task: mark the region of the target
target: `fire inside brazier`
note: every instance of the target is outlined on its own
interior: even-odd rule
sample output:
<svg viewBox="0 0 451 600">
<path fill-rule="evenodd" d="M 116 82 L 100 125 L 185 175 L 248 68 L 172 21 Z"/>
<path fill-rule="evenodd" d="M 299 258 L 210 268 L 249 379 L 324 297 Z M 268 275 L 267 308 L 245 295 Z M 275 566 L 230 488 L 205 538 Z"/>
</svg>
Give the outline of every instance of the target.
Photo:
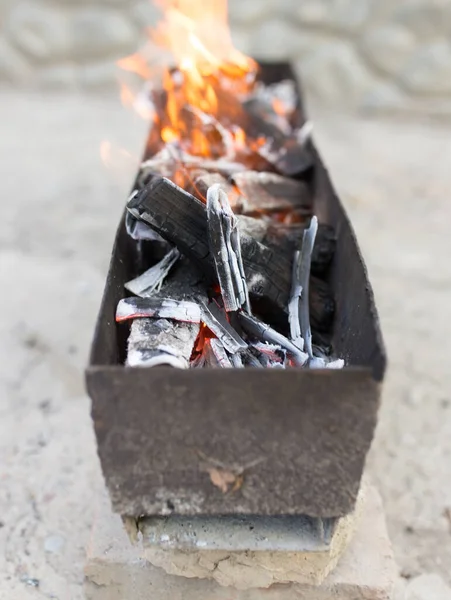
<svg viewBox="0 0 451 600">
<path fill-rule="evenodd" d="M 213 517 L 224 516 L 274 517 L 292 515 L 326 519 L 341 517 L 354 510 L 365 460 L 375 429 L 385 358 L 372 291 L 352 228 L 312 141 L 301 98 L 293 73 L 288 64 L 260 64 L 234 53 L 219 63 L 202 45 L 195 60 L 166 71 L 163 88 L 148 88 L 145 97 L 146 108 L 152 116 L 145 155 L 117 234 L 87 374 L 99 454 L 114 510 L 126 518 L 169 515 Z"/>
</svg>

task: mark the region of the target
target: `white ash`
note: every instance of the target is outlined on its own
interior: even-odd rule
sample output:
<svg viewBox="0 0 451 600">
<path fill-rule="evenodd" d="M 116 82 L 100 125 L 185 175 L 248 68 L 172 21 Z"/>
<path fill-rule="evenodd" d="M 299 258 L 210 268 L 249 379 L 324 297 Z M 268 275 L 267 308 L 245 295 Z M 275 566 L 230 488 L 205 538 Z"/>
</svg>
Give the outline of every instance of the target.
<svg viewBox="0 0 451 600">
<path fill-rule="evenodd" d="M 143 319 L 134 319 L 128 341 L 127 366 L 153 367 L 164 365 L 186 369 L 190 367 L 189 362 L 200 328 L 200 324 L 188 323 L 180 323 L 163 319 Z"/>
<path fill-rule="evenodd" d="M 131 211 L 127 210 L 125 220 L 126 230 L 128 234 L 133 240 L 138 241 L 155 241 L 163 243 L 166 243 L 160 235 L 151 228 L 147 224 L 142 221 L 137 219 Z M 131 195 L 130 200 L 135 196 Z"/>
<path fill-rule="evenodd" d="M 131 297 L 120 300 L 116 313 L 116 322 L 122 322 L 130 319 L 145 318 L 161 318 L 199 324 L 201 320 L 201 309 L 198 303 L 182 300 L 174 300 L 170 298 L 139 298 Z"/>
<path fill-rule="evenodd" d="M 201 302 L 202 314 L 201 318 L 203 322 L 215 335 L 222 343 L 228 352 L 232 354 L 243 351 L 247 348 L 247 344 L 230 324 L 227 319 L 225 312 L 213 301 L 207 305 L 205 302 Z"/>
<path fill-rule="evenodd" d="M 243 307 L 250 313 L 250 305 L 248 291 L 241 254 L 241 247 L 237 221 L 229 203 L 227 195 L 218 183 L 207 189 L 207 214 L 210 251 L 214 259 L 218 279 L 225 308 L 227 312 L 233 312 Z"/>
<path fill-rule="evenodd" d="M 303 126 L 295 131 L 295 136 L 299 144 L 303 146 L 310 140 L 313 132 L 313 123 L 310 121 L 306 121 Z"/>
<path fill-rule="evenodd" d="M 292 286 L 288 309 L 289 314 L 290 336 L 294 345 L 303 351 L 304 349 L 304 339 L 302 339 L 299 310 L 299 304 L 303 289 L 299 279 L 301 252 L 296 250 L 293 262 L 292 279 Z"/>
<path fill-rule="evenodd" d="M 144 298 L 152 296 L 155 291 L 159 291 L 165 279 L 174 265 L 180 259 L 180 253 L 176 248 L 172 248 L 163 258 L 163 259 L 153 266 L 140 276 L 124 284 L 126 289 L 137 296 Z"/>
<path fill-rule="evenodd" d="M 302 248 L 298 266 L 298 270 L 296 274 L 297 283 L 301 289 L 301 293 L 299 301 L 299 315 L 301 335 L 305 343 L 305 349 L 310 358 L 313 358 L 312 343 L 312 338 L 310 325 L 309 302 L 309 285 L 312 253 L 318 228 L 318 221 L 316 216 L 312 216 L 310 226 L 304 233 Z"/>
</svg>

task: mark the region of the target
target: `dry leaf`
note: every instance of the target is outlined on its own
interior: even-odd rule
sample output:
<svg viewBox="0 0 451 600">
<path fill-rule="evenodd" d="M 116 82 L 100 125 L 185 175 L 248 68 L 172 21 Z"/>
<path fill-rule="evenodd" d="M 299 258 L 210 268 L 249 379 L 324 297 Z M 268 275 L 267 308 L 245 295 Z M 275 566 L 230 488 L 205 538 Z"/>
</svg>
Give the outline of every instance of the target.
<svg viewBox="0 0 451 600">
<path fill-rule="evenodd" d="M 237 478 L 235 474 L 229 471 L 223 469 L 215 468 L 209 468 L 208 471 L 212 483 L 221 490 L 224 494 L 228 492 L 229 485 L 234 484 L 236 485 Z"/>
<path fill-rule="evenodd" d="M 234 493 L 240 490 L 243 484 L 244 480 L 244 476 L 245 475 L 241 474 L 237 476 L 233 487 L 231 491 L 233 493 Z"/>
</svg>

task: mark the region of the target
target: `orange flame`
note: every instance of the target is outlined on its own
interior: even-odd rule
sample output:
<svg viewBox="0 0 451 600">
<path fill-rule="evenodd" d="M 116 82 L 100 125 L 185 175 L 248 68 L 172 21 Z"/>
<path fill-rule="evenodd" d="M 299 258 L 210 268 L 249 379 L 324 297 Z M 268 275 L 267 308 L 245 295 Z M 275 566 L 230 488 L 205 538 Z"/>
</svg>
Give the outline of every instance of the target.
<svg viewBox="0 0 451 600">
<path fill-rule="evenodd" d="M 157 116 L 154 120 L 159 129 L 161 141 L 165 144 L 176 143 L 184 150 L 194 155 L 217 158 L 227 152 L 227 144 L 232 144 L 237 151 L 242 150 L 246 143 L 246 135 L 240 124 L 241 98 L 250 92 L 255 82 L 257 64 L 233 47 L 227 17 L 227 0 L 154 0 L 163 10 L 163 18 L 156 30 L 150 34 L 154 44 L 171 52 L 177 68 L 164 71 L 162 86 L 165 92 L 164 109 L 157 110 Z M 153 76 L 145 54 L 135 54 L 118 62 L 120 67 L 148 81 Z M 121 95 L 124 103 L 136 105 L 136 99 L 127 87 L 123 86 Z"/>
</svg>

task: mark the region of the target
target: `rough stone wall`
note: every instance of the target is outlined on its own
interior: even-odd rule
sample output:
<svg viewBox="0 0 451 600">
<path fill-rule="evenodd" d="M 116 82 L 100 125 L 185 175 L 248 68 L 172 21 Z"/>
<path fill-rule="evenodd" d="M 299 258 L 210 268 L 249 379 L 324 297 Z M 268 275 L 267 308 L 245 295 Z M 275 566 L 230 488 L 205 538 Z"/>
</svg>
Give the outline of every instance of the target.
<svg viewBox="0 0 451 600">
<path fill-rule="evenodd" d="M 318 99 L 327 104 L 359 110 L 400 111 L 451 117 L 451 2 L 447 0 L 229 0 L 232 26 L 237 45 L 246 52 L 264 58 L 291 58 L 301 72 L 310 100 Z M 143 27 L 154 22 L 157 14 L 149 0 L 0 0 L 0 82 L 26 87 L 100 88 L 117 81 L 114 60 L 136 50 L 143 38 Z"/>
</svg>

